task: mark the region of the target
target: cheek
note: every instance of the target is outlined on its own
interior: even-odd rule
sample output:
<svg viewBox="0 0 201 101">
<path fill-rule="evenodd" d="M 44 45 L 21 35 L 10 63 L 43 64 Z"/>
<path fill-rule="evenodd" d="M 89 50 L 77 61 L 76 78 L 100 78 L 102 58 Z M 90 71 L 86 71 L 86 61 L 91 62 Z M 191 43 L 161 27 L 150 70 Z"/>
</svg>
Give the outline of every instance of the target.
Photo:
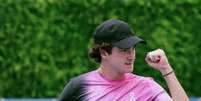
<svg viewBox="0 0 201 101">
<path fill-rule="evenodd" d="M 124 57 L 122 56 L 117 55 L 112 57 L 111 56 L 110 61 L 111 61 L 117 64 L 119 64 L 119 65 L 124 63 L 125 61 L 124 62 Z"/>
</svg>

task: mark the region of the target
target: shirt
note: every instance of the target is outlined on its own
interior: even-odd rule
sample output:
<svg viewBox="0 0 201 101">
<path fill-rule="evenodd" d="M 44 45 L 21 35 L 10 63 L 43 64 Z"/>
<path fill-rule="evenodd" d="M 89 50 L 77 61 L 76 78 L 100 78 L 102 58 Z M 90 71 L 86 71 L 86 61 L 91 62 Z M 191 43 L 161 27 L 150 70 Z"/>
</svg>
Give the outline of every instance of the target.
<svg viewBox="0 0 201 101">
<path fill-rule="evenodd" d="M 59 101 L 172 101 L 171 99 L 164 89 L 151 78 L 149 77 L 144 77 L 136 75 L 132 73 L 125 73 L 124 78 L 120 80 L 109 80 L 104 77 L 98 70 L 96 70 L 81 75 L 70 80 L 70 81 L 65 87 L 59 99 Z"/>
</svg>

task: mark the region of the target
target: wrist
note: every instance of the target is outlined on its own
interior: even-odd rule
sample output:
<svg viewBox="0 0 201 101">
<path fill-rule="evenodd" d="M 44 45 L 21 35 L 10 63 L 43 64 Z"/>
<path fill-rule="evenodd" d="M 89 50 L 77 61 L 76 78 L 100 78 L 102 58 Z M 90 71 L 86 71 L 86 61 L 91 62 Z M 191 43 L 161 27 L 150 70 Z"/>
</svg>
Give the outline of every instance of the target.
<svg viewBox="0 0 201 101">
<path fill-rule="evenodd" d="M 160 70 L 161 74 L 164 75 L 174 70 L 170 67 L 172 66 L 167 66 L 169 67 L 166 67 Z"/>
<path fill-rule="evenodd" d="M 169 75 L 173 74 L 175 72 L 173 70 L 165 74 L 162 74 L 163 77 L 167 77 Z"/>
</svg>

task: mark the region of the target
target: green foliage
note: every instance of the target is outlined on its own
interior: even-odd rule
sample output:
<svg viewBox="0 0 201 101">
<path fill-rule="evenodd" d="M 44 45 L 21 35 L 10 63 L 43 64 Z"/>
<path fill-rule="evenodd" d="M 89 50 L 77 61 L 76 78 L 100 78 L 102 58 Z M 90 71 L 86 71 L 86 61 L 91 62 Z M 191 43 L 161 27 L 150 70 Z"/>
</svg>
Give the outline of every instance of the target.
<svg viewBox="0 0 201 101">
<path fill-rule="evenodd" d="M 88 53 L 92 40 L 92 34 L 96 26 L 105 20 L 113 18 L 123 20 L 129 23 L 134 29 L 137 34 L 147 40 L 148 44 L 147 46 L 137 46 L 137 60 L 135 66 L 135 73 L 141 75 L 148 76 L 152 76 L 165 87 L 165 83 L 159 73 L 149 68 L 144 61 L 145 52 L 158 48 L 163 48 L 168 56 L 169 60 L 177 75 L 179 80 L 187 92 L 191 96 L 201 96 L 200 89 L 201 89 L 199 77 L 201 74 L 201 55 L 200 57 L 201 37 L 200 29 L 201 27 L 201 4 L 200 0 L 176 0 L 172 1 L 166 0 L 154 0 L 150 1 L 140 0 L 124 0 L 120 1 L 110 0 L 0 0 L 0 82 L 0 97 L 56 97 L 61 91 L 70 78 L 80 74 L 97 68 L 99 66 L 93 61 L 89 60 Z"/>
</svg>

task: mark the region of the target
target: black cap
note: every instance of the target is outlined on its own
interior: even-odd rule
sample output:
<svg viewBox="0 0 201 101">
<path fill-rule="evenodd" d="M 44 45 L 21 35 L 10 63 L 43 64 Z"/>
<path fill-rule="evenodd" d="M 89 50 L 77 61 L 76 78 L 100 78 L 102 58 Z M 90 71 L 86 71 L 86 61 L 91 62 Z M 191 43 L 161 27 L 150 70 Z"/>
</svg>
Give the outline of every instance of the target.
<svg viewBox="0 0 201 101">
<path fill-rule="evenodd" d="M 129 48 L 136 45 L 138 43 L 147 43 L 144 40 L 134 35 L 135 34 L 131 27 L 126 23 L 120 20 L 116 20 L 112 19 L 113 20 L 108 20 L 99 25 L 96 29 L 94 33 L 94 40 L 95 44 L 108 43 L 112 44 L 114 46 L 125 49 L 125 48 Z"/>
</svg>

